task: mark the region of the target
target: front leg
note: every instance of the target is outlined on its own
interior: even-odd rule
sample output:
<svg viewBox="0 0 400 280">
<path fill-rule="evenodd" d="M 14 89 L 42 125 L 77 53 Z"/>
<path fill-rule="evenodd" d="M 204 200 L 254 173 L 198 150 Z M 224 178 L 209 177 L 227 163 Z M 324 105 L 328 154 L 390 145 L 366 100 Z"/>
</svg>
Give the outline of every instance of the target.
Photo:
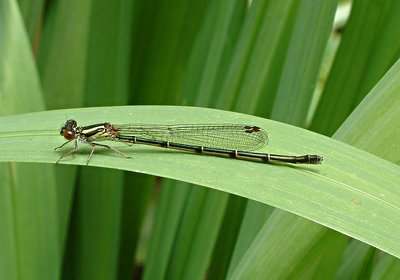
<svg viewBox="0 0 400 280">
<path fill-rule="evenodd" d="M 64 146 L 72 141 L 72 140 L 73 139 L 69 140 L 62 144 L 62 145 L 55 148 L 53 149 L 56 150 L 62 148 Z"/>
<path fill-rule="evenodd" d="M 65 157 L 67 157 L 71 155 L 77 151 L 78 149 L 77 141 L 75 138 L 74 143 L 74 148 L 68 152 L 62 155 L 56 162 L 57 165 L 61 159 Z M 67 144 L 68 143 L 72 141 L 73 140 L 70 140 L 66 142 L 60 146 L 55 148 L 55 150 L 60 148 Z"/>
</svg>

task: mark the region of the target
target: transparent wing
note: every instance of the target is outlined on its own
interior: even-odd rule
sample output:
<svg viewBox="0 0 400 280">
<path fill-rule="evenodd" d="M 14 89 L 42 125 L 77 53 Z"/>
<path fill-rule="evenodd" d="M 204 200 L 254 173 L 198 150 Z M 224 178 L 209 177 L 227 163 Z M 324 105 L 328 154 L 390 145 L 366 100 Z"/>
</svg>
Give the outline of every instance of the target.
<svg viewBox="0 0 400 280">
<path fill-rule="evenodd" d="M 125 124 L 123 125 L 113 125 L 118 131 L 120 135 L 164 141 L 198 146 L 237 150 L 250 151 L 258 150 L 266 146 L 268 142 L 268 136 L 265 130 L 256 126 L 235 124 L 202 124 L 180 125 L 154 125 L 150 124 L 134 125 Z"/>
</svg>

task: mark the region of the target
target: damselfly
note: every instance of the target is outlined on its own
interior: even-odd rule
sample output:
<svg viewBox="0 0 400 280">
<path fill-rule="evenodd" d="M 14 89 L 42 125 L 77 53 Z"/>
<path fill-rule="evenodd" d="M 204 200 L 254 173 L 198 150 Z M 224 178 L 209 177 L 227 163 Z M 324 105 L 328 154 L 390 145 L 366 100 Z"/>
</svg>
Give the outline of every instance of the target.
<svg viewBox="0 0 400 280">
<path fill-rule="evenodd" d="M 86 164 L 88 164 L 97 146 L 108 148 L 124 157 L 129 158 L 129 156 L 110 146 L 97 142 L 106 141 L 117 141 L 132 144 L 141 144 L 188 151 L 201 154 L 222 155 L 237 159 L 254 160 L 258 160 L 268 163 L 278 162 L 289 163 L 297 163 L 318 164 L 322 162 L 323 157 L 318 155 L 291 156 L 252 152 L 266 146 L 268 141 L 268 136 L 266 131 L 258 126 L 234 124 L 198 124 L 176 125 L 143 125 L 127 124 L 119 125 L 108 123 L 102 123 L 85 126 L 78 126 L 75 120 L 69 119 L 61 129 L 60 134 L 68 141 L 55 149 L 61 148 L 71 141 L 74 141 L 74 148 L 60 157 L 57 163 L 62 159 L 74 153 L 78 150 L 78 142 L 89 144 L 92 148 L 87 160 Z"/>
</svg>

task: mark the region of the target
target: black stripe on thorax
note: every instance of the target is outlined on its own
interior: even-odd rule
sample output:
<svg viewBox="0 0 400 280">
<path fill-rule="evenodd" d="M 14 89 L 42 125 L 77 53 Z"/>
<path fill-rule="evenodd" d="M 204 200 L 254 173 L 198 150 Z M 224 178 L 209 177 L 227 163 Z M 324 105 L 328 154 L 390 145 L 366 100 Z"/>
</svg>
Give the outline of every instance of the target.
<svg viewBox="0 0 400 280">
<path fill-rule="evenodd" d="M 83 127 L 81 127 L 81 134 L 87 137 L 91 137 L 97 134 L 105 131 L 107 123 L 103 123 L 99 124 L 96 124 Z"/>
</svg>

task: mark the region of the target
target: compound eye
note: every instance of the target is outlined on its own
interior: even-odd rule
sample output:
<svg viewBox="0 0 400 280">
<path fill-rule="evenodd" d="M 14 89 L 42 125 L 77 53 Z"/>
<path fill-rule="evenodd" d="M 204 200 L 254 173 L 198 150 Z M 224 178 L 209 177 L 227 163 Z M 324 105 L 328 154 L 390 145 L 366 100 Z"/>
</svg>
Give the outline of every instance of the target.
<svg viewBox="0 0 400 280">
<path fill-rule="evenodd" d="M 72 140 L 76 138 L 77 121 L 71 119 L 69 121 L 68 119 L 62 128 L 61 127 L 60 133 L 64 138 L 68 140 Z"/>
<path fill-rule="evenodd" d="M 64 128 L 63 128 L 60 133 L 64 138 L 68 140 L 72 140 L 76 138 L 75 136 L 75 132 L 68 130 Z"/>
</svg>

